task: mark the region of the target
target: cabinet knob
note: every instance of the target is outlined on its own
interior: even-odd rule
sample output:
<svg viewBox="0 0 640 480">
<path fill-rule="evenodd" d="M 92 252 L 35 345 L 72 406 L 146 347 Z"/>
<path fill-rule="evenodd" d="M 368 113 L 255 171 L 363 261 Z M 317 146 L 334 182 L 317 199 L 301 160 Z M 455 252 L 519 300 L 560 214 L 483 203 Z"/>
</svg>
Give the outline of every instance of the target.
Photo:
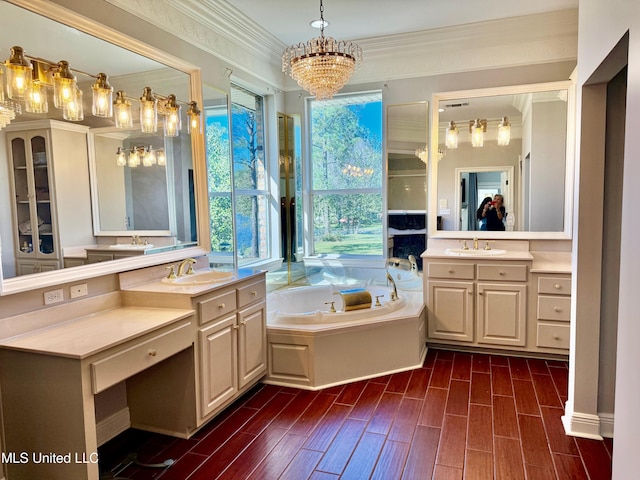
<svg viewBox="0 0 640 480">
<path fill-rule="evenodd" d="M 448 273 L 453 274 L 454 272 L 454 270 L 453 269 L 449 269 L 448 272 Z"/>
<path fill-rule="evenodd" d="M 239 326 L 237 325 L 233 325 L 233 329 L 236 330 L 240 329 L 239 328 Z"/>
<path fill-rule="evenodd" d="M 560 284 L 556 284 L 555 283 L 554 288 L 559 289 L 561 288 Z"/>
<path fill-rule="evenodd" d="M 556 340 L 560 340 L 560 337 L 557 335 L 553 335 L 553 338 Z"/>
<path fill-rule="evenodd" d="M 220 309 L 224 309 L 226 307 L 225 303 L 222 303 L 218 305 L 219 310 Z"/>
<path fill-rule="evenodd" d="M 148 354 L 149 356 L 154 357 L 157 355 L 157 351 L 154 349 L 149 349 Z"/>
<path fill-rule="evenodd" d="M 251 291 L 251 295 L 254 296 L 258 295 L 257 294 L 257 292 L 258 291 L 255 290 Z"/>
<path fill-rule="evenodd" d="M 242 324 L 240 325 L 246 326 L 247 322 L 246 320 L 242 320 L 240 323 Z"/>
<path fill-rule="evenodd" d="M 505 274 L 505 272 L 504 271 L 500 271 L 499 274 L 499 275 L 504 276 Z"/>
<path fill-rule="evenodd" d="M 479 290 L 478 295 L 483 295 L 483 293 L 484 292 L 480 291 Z"/>
<path fill-rule="evenodd" d="M 554 307 L 554 311 L 556 312 L 560 312 L 562 310 L 558 307 Z"/>
</svg>

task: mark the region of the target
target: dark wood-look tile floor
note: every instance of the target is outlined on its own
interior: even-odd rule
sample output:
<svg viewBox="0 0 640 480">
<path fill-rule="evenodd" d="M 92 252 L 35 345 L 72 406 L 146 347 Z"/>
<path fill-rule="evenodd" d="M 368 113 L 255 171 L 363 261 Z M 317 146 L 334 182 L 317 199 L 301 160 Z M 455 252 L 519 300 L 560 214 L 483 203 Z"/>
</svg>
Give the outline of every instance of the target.
<svg viewBox="0 0 640 480">
<path fill-rule="evenodd" d="M 119 472 L 118 477 L 136 480 L 289 479 L 293 480 L 366 479 L 394 480 L 455 479 L 481 480 L 490 479 L 573 479 L 611 479 L 612 440 L 596 441 L 565 436 L 560 419 L 567 396 L 567 362 L 430 350 L 423 367 L 417 370 L 389 375 L 314 392 L 267 385 L 258 385 L 189 440 L 129 430 L 100 448 L 101 466 L 105 478 L 109 478 L 111 468 L 129 454 L 136 454 L 140 462 L 157 463 L 169 458 L 177 461 L 167 469 L 131 466 Z"/>
</svg>

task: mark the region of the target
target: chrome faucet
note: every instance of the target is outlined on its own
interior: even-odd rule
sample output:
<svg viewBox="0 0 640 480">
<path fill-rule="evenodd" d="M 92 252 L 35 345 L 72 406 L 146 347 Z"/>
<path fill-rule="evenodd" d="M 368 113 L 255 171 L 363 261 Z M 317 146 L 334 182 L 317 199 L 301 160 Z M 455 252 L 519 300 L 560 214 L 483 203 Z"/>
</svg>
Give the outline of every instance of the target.
<svg viewBox="0 0 640 480">
<path fill-rule="evenodd" d="M 184 275 L 190 275 L 195 273 L 193 270 L 193 264 L 196 263 L 196 260 L 192 258 L 187 258 L 179 263 L 177 270 L 177 277 L 180 277 Z M 186 272 L 184 272 L 184 268 L 188 265 L 188 268 Z"/>
<path fill-rule="evenodd" d="M 393 287 L 393 291 L 391 293 L 391 300 L 394 301 L 398 299 L 398 294 L 396 284 L 391 274 L 387 271 L 386 275 L 388 280 L 390 281 Z"/>
</svg>

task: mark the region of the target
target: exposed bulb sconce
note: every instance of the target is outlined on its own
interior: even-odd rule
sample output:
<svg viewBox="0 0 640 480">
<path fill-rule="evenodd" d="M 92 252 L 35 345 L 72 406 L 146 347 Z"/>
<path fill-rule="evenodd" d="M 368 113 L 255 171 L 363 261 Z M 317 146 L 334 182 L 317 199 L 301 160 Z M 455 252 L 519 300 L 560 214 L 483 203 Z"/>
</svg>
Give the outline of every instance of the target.
<svg viewBox="0 0 640 480">
<path fill-rule="evenodd" d="M 98 117 L 104 117 L 109 118 L 113 116 L 113 87 L 108 82 L 108 76 L 104 73 L 98 73 L 96 81 L 91 87 L 93 92 L 92 99 L 92 115 Z"/>
<path fill-rule="evenodd" d="M 115 122 L 116 128 L 125 129 L 129 129 L 133 128 L 133 120 L 131 108 L 131 104 L 127 98 L 125 92 L 121 90 L 116 92 L 116 98 L 114 102 Z"/>
<path fill-rule="evenodd" d="M 443 159 L 446 154 L 444 150 L 440 147 L 438 149 L 437 156 L 437 160 L 439 161 Z"/>
<path fill-rule="evenodd" d="M 450 121 L 449 125 L 446 132 L 446 147 L 449 149 L 454 149 L 458 148 L 458 129 L 454 121 Z"/>
<path fill-rule="evenodd" d="M 151 146 L 152 145 L 149 145 L 146 150 L 143 151 L 142 156 L 142 162 L 143 166 L 148 167 L 149 167 L 157 163 L 155 153 Z"/>
<path fill-rule="evenodd" d="M 72 73 L 69 67 L 69 62 L 62 60 L 58 64 L 58 69 L 53 76 L 54 98 L 54 105 L 56 108 L 63 109 L 66 103 L 73 99 L 75 90 L 77 90 L 77 82 L 76 78 Z"/>
<path fill-rule="evenodd" d="M 501 120 L 498 126 L 498 135 L 497 142 L 499 146 L 505 146 L 509 145 L 510 141 L 510 131 L 511 125 L 508 120 L 508 117 L 504 116 Z"/>
<path fill-rule="evenodd" d="M 31 82 L 32 74 L 32 64 L 25 58 L 23 49 L 18 46 L 13 46 L 10 50 L 10 56 L 5 63 L 7 74 L 7 96 L 13 100 L 19 101 L 27 99 L 27 93 Z"/>
<path fill-rule="evenodd" d="M 141 131 L 144 133 L 157 133 L 157 112 L 158 114 L 157 98 L 154 96 L 150 87 L 144 87 L 143 94 L 140 98 L 140 115 Z"/>
<path fill-rule="evenodd" d="M 164 129 L 164 135 L 167 137 L 175 137 L 179 135 L 181 128 L 181 106 L 177 103 L 175 95 L 169 94 L 164 107 L 165 112 L 163 125 Z"/>
<path fill-rule="evenodd" d="M 197 102 L 192 100 L 189 104 L 189 107 L 186 112 L 189 120 L 188 125 L 188 133 L 197 132 L 202 133 L 202 129 L 201 112 L 198 108 Z"/>
<path fill-rule="evenodd" d="M 487 119 L 477 119 L 469 121 L 469 132 L 471 135 L 471 141 L 472 147 L 482 147 L 484 142 L 484 134 L 486 131 L 487 123 Z"/>
<path fill-rule="evenodd" d="M 46 85 L 36 81 L 32 81 L 29 87 L 26 101 L 25 102 L 25 111 L 32 113 L 48 113 L 48 103 Z"/>
<path fill-rule="evenodd" d="M 127 165 L 127 159 L 126 154 L 122 147 L 118 147 L 116 153 L 116 162 L 117 166 L 119 166 L 123 167 Z"/>
<path fill-rule="evenodd" d="M 137 148 L 132 148 L 130 152 L 128 159 L 127 164 L 130 168 L 136 168 L 141 163 L 140 158 L 140 156 Z"/>
<path fill-rule="evenodd" d="M 166 164 L 166 155 L 163 149 L 158 149 L 160 150 L 156 150 L 156 160 L 158 165 L 161 166 L 165 166 Z"/>
</svg>

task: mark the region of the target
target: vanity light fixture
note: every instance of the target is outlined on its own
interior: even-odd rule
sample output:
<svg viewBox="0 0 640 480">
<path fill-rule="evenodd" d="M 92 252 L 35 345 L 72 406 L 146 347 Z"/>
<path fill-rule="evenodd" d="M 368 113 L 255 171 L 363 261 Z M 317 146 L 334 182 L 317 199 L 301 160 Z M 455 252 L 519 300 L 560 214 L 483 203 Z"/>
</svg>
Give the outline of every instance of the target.
<svg viewBox="0 0 640 480">
<path fill-rule="evenodd" d="M 116 153 L 116 162 L 117 166 L 119 166 L 123 167 L 127 165 L 127 159 L 126 154 L 123 148 L 122 147 L 118 147 Z"/>
<path fill-rule="evenodd" d="M 104 73 L 98 73 L 96 81 L 92 86 L 92 115 L 98 117 L 104 117 L 109 118 L 113 116 L 113 87 L 108 82 L 108 76 Z"/>
<path fill-rule="evenodd" d="M 171 94 L 167 97 L 166 103 L 164 105 L 164 120 L 163 124 L 164 130 L 164 135 L 167 137 L 175 137 L 179 135 L 181 128 L 181 106 L 177 103 L 175 95 Z"/>
<path fill-rule="evenodd" d="M 511 126 L 508 120 L 508 117 L 504 116 L 500 121 L 498 125 L 498 131 L 497 144 L 500 146 L 505 146 L 509 145 L 510 141 L 510 128 Z"/>
<path fill-rule="evenodd" d="M 449 125 L 446 132 L 446 147 L 449 149 L 458 149 L 458 129 L 454 121 L 450 121 Z"/>
<path fill-rule="evenodd" d="M 133 128 L 133 120 L 131 108 L 131 102 L 127 99 L 124 91 L 120 90 L 116 92 L 116 97 L 113 108 L 115 113 L 115 124 L 116 128 L 125 129 L 129 129 Z"/>
<path fill-rule="evenodd" d="M 83 108 L 83 92 L 75 84 L 74 87 L 63 106 L 63 119 L 71 121 L 81 121 L 84 119 Z"/>
<path fill-rule="evenodd" d="M 161 166 L 166 166 L 166 157 L 164 149 L 160 149 L 156 150 L 156 160 L 158 165 Z"/>
<path fill-rule="evenodd" d="M 144 87 L 142 96 L 140 98 L 140 115 L 141 131 L 144 133 L 157 133 L 158 99 L 153 95 L 151 87 Z"/>
<path fill-rule="evenodd" d="M 487 124 L 487 119 L 477 119 L 469 121 L 469 132 L 471 135 L 471 141 L 472 147 L 482 147 L 484 142 L 484 133 L 486 132 Z"/>
<path fill-rule="evenodd" d="M 141 162 L 139 154 L 137 148 L 132 148 L 129 155 L 128 159 L 127 164 L 130 168 L 134 168 L 140 165 Z"/>
<path fill-rule="evenodd" d="M 23 49 L 18 46 L 13 46 L 10 50 L 10 57 L 5 61 L 5 65 L 7 73 L 7 95 L 10 99 L 18 101 L 26 100 L 28 91 L 32 76 L 32 64 L 25 58 Z"/>
<path fill-rule="evenodd" d="M 327 24 L 323 15 L 324 9 L 322 0 L 320 0 L 320 16 L 319 23 L 321 32 L 320 36 L 312 39 L 305 43 L 300 43 L 286 48 L 282 56 L 282 71 L 289 74 L 297 82 L 299 86 L 306 90 L 318 100 L 331 99 L 348 81 L 357 68 L 361 67 L 362 59 L 362 50 L 360 46 L 349 41 L 338 41 L 331 37 L 324 37 L 324 28 Z"/>
<path fill-rule="evenodd" d="M 76 78 L 72 73 L 70 69 L 68 61 L 61 60 L 58 64 L 58 68 L 53 76 L 54 98 L 54 105 L 56 108 L 63 109 L 66 103 L 72 100 L 74 93 L 77 88 L 77 82 Z"/>
<path fill-rule="evenodd" d="M 196 101 L 191 101 L 187 110 L 187 115 L 189 120 L 188 125 L 188 133 L 197 132 L 202 133 L 202 129 L 201 112 L 199 109 Z"/>
<path fill-rule="evenodd" d="M 141 156 L 142 154 L 142 165 L 146 167 L 150 167 L 156 163 L 156 157 L 151 145 L 149 145 L 146 150 L 143 150 Z"/>
</svg>

